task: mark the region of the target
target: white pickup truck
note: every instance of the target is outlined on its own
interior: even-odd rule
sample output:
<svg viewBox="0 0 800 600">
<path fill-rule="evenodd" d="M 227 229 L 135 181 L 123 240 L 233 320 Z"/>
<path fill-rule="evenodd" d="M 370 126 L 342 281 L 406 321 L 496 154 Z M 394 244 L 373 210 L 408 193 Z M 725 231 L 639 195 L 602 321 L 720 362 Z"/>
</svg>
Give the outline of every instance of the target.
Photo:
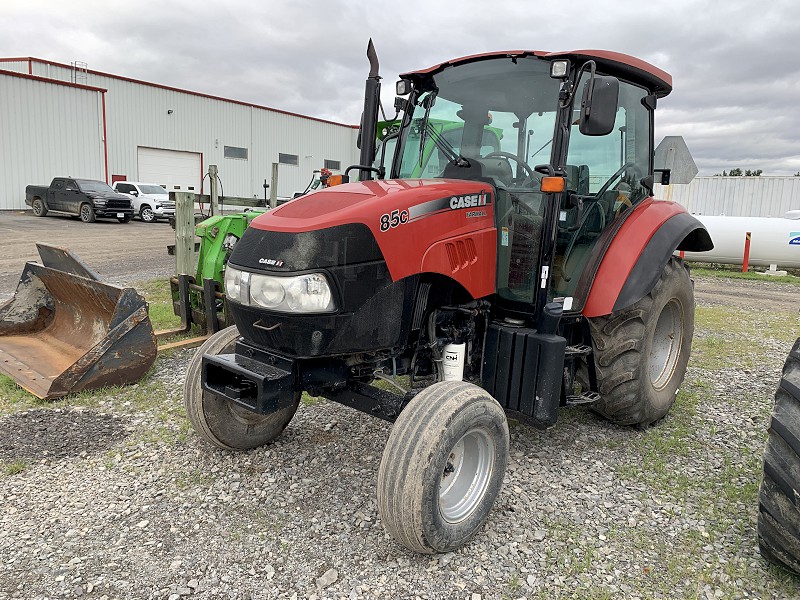
<svg viewBox="0 0 800 600">
<path fill-rule="evenodd" d="M 161 185 L 129 181 L 117 181 L 112 186 L 116 191 L 130 195 L 134 212 L 143 222 L 150 223 L 156 222 L 159 218 L 167 219 L 175 214 L 175 203 L 169 199 L 168 193 Z"/>
</svg>

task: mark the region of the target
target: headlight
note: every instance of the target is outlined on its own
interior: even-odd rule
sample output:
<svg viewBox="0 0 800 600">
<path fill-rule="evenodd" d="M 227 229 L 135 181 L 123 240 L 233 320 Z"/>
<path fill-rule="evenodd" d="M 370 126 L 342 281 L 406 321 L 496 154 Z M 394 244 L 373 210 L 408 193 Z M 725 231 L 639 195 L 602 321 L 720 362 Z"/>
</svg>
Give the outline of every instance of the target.
<svg viewBox="0 0 800 600">
<path fill-rule="evenodd" d="M 96 199 L 93 199 L 93 203 L 99 205 L 106 205 L 107 201 L 108 200 L 98 198 L 94 198 Z"/>
<path fill-rule="evenodd" d="M 243 293 L 247 277 L 249 277 L 249 273 L 246 273 L 228 266 L 225 272 L 224 283 L 226 296 L 231 300 L 246 304 L 249 303 L 247 297 L 243 298 Z"/>
<path fill-rule="evenodd" d="M 254 305 L 280 312 L 293 313 L 311 313 L 330 312 L 336 308 L 330 285 L 324 274 L 317 273 L 288 277 L 265 275 L 246 272 L 227 266 L 225 273 L 225 291 L 229 299 L 244 304 Z"/>
</svg>

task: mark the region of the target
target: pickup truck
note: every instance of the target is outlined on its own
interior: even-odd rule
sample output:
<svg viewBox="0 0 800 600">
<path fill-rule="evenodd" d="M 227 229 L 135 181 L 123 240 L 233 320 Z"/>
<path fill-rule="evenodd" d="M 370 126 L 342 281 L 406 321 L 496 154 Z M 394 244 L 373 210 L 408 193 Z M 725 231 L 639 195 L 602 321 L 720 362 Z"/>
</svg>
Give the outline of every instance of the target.
<svg viewBox="0 0 800 600">
<path fill-rule="evenodd" d="M 170 200 L 168 192 L 161 185 L 130 181 L 117 181 L 112 186 L 115 191 L 129 195 L 133 204 L 134 214 L 138 214 L 142 221 L 148 223 L 156 222 L 159 218 L 168 219 L 175 216 L 175 202 Z"/>
<path fill-rule="evenodd" d="M 31 206 L 34 215 L 41 217 L 53 212 L 77 215 L 84 223 L 92 223 L 99 217 L 116 218 L 119 222 L 128 223 L 134 215 L 130 197 L 116 192 L 106 183 L 99 181 L 58 177 L 53 179 L 49 187 L 32 185 L 26 186 L 26 204 Z"/>
</svg>

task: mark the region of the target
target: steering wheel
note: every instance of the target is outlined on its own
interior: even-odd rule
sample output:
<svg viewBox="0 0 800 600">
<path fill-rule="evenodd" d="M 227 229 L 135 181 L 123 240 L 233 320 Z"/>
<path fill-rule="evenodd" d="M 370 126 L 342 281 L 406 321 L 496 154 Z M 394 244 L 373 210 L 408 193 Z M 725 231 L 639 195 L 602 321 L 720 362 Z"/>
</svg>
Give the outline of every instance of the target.
<svg viewBox="0 0 800 600">
<path fill-rule="evenodd" d="M 637 180 L 641 178 L 641 171 L 635 163 L 631 162 L 626 162 L 616 171 L 612 174 L 600 188 L 595 195 L 598 198 L 611 188 L 612 184 L 622 175 L 628 170 L 632 171 Z"/>
<path fill-rule="evenodd" d="M 525 180 L 536 178 L 535 177 L 533 169 L 523 160 L 518 156 L 509 152 L 501 151 L 493 151 L 482 157 L 484 159 L 496 157 L 501 157 L 515 161 L 525 172 L 527 176 Z"/>
</svg>

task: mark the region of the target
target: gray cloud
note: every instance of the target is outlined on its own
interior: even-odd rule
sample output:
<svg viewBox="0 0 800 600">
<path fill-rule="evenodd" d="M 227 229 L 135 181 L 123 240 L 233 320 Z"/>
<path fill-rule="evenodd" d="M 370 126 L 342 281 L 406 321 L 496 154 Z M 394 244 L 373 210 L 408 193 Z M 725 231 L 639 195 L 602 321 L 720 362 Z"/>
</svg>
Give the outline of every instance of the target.
<svg viewBox="0 0 800 600">
<path fill-rule="evenodd" d="M 786 0 L 758 3 L 740 0 L 680 0 L 659 4 L 628 0 L 608 4 L 586 0 L 549 5 L 521 1 L 488 3 L 478 0 L 441 4 L 416 0 L 398 4 L 333 0 L 328 2 L 231 0 L 213 5 L 194 1 L 141 0 L 137 2 L 78 0 L 57 4 L 47 0 L 5 0 L 0 30 L 0 56 L 32 56 L 63 62 L 83 60 L 93 69 L 255 103 L 345 123 L 357 123 L 362 109 L 363 83 L 368 69 L 365 54 L 367 39 L 373 36 L 381 62 L 385 104 L 391 106 L 393 82 L 399 72 L 421 68 L 455 57 L 500 49 L 563 50 L 585 48 L 611 49 L 638 56 L 673 74 L 674 92 L 659 103 L 656 137 L 683 135 L 703 175 L 735 167 L 764 169 L 765 174 L 792 174 L 800 170 L 800 113 L 795 107 L 800 94 L 800 65 L 795 58 L 800 26 L 793 3 Z"/>
</svg>

